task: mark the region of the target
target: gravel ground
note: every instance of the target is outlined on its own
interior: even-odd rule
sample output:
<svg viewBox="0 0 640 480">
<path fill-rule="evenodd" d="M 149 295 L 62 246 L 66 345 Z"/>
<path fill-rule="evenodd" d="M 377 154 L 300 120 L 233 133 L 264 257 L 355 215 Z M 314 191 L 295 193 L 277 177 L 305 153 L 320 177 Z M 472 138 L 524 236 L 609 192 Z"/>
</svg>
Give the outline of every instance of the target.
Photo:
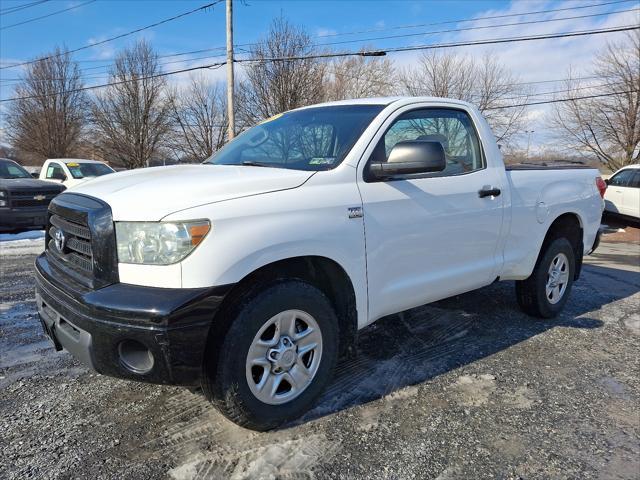
<svg viewBox="0 0 640 480">
<path fill-rule="evenodd" d="M 0 246 L 0 479 L 51 478 L 172 478 L 176 479 L 237 478 L 321 479 L 328 478 L 448 479 L 519 478 L 640 479 L 640 264 L 640 244 L 607 242 L 608 234 L 596 255 L 590 257 L 563 315 L 553 321 L 535 321 L 518 312 L 512 283 L 499 284 L 381 320 L 361 333 L 357 358 L 340 364 L 332 385 L 307 417 L 276 432 L 258 433 L 244 430 L 223 419 L 200 394 L 178 388 L 139 384 L 92 374 L 66 353 L 56 353 L 41 332 L 34 305 L 32 264 L 43 240 L 29 236 Z"/>
<path fill-rule="evenodd" d="M 603 218 L 603 230 L 606 234 L 606 241 L 611 242 L 636 243 L 640 244 L 640 221 L 628 217 L 624 217 L 607 213 L 605 211 Z"/>
</svg>

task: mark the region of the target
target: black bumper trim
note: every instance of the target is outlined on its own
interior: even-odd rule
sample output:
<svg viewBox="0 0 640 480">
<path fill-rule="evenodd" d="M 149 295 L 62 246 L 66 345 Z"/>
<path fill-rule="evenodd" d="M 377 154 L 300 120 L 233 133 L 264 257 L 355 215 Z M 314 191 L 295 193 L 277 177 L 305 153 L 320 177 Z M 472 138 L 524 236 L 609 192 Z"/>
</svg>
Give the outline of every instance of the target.
<svg viewBox="0 0 640 480">
<path fill-rule="evenodd" d="M 63 347 L 83 363 L 100 373 L 116 377 L 161 384 L 188 385 L 199 385 L 203 357 L 210 328 L 215 314 L 232 285 L 195 289 L 171 289 L 122 284 L 116 284 L 83 293 L 67 292 L 49 276 L 51 272 L 47 257 L 43 253 L 36 261 L 36 300 L 44 330 L 56 344 Z M 137 373 L 125 367 L 120 360 L 118 345 L 125 340 L 134 340 L 141 343 L 150 350 L 155 360 L 152 370 L 143 374 Z"/>
<path fill-rule="evenodd" d="M 598 229 L 593 245 L 589 253 L 589 255 L 595 252 L 595 251 L 598 247 L 601 241 L 602 231 L 601 229 Z"/>
</svg>

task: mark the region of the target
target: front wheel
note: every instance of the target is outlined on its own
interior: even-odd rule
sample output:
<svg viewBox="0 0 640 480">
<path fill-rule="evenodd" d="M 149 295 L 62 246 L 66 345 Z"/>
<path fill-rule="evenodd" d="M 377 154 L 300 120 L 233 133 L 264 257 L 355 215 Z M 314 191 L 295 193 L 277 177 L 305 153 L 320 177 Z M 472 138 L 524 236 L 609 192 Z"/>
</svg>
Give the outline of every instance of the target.
<svg viewBox="0 0 640 480">
<path fill-rule="evenodd" d="M 559 314 L 567 301 L 572 287 L 575 269 L 575 254 L 571 243 L 565 238 L 557 238 L 548 244 L 537 263 L 530 277 L 525 280 L 516 282 L 516 293 L 518 302 L 522 310 L 529 315 L 542 318 L 552 318 Z"/>
<path fill-rule="evenodd" d="M 208 352 L 208 356 L 217 354 L 216 362 L 205 362 L 203 386 L 206 394 L 225 416 L 239 425 L 256 430 L 268 430 L 299 416 L 308 409 L 330 379 L 338 351 L 338 321 L 330 302 L 322 292 L 310 284 L 297 280 L 286 280 L 266 287 L 245 299 L 233 310 L 233 320 L 218 352 Z"/>
</svg>

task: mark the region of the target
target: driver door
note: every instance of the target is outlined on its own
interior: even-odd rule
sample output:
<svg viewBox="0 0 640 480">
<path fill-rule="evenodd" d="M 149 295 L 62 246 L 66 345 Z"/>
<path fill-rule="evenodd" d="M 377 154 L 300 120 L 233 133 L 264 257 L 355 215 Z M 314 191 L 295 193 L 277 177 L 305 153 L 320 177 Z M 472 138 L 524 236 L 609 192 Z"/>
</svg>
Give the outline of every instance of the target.
<svg viewBox="0 0 640 480">
<path fill-rule="evenodd" d="M 367 179 L 365 166 L 364 177 L 359 183 L 363 204 L 366 241 L 369 314 L 369 321 L 397 312 L 489 284 L 494 280 L 498 267 L 497 249 L 502 223 L 503 196 L 479 196 L 479 190 L 505 188 L 496 169 L 488 168 L 477 132 L 469 114 L 465 110 L 446 108 L 420 108 L 400 113 L 377 139 L 368 161 L 385 162 L 396 143 L 409 140 L 437 141 L 443 145 L 447 162 L 445 170 L 441 172 L 401 177 L 384 180 Z"/>
</svg>

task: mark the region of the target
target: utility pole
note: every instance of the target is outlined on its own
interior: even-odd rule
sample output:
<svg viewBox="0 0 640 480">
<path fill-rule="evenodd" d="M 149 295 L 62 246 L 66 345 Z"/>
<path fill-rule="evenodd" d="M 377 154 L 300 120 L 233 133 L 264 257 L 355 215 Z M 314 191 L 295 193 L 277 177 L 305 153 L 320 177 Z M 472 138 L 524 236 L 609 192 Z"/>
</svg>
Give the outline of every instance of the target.
<svg viewBox="0 0 640 480">
<path fill-rule="evenodd" d="M 531 134 L 535 132 L 536 131 L 530 130 L 528 130 L 524 132 L 528 135 L 527 140 L 526 159 L 529 160 L 530 145 L 531 135 Z"/>
<path fill-rule="evenodd" d="M 233 45 L 233 25 L 232 0 L 226 0 L 226 13 L 227 65 L 227 93 L 228 127 L 228 141 L 232 140 L 235 135 L 234 95 L 234 68 Z"/>
</svg>

